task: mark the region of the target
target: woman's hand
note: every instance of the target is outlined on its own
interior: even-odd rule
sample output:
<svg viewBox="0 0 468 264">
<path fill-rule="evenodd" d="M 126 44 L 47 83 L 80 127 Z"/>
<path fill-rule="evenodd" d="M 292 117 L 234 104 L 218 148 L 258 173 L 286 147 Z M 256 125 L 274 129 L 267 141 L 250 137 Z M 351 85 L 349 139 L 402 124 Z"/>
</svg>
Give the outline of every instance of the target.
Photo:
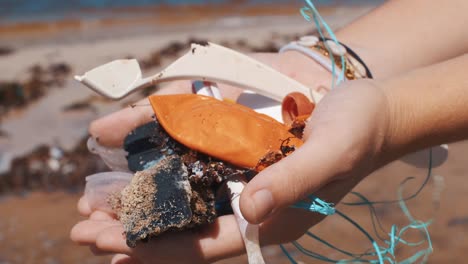
<svg viewBox="0 0 468 264">
<path fill-rule="evenodd" d="M 145 244 L 141 243 L 135 248 L 127 247 L 123 233 L 123 225 L 112 216 L 99 211 L 91 212 L 85 196 L 80 201 L 78 207 L 81 214 L 89 218 L 74 226 L 71 232 L 72 240 L 82 245 L 87 245 L 96 255 L 117 253 L 113 260 L 114 263 L 207 263 L 244 253 L 244 245 L 235 219 L 232 215 L 219 217 L 213 224 L 196 231 L 188 231 L 161 235 Z M 131 130 L 152 120 L 153 112 L 146 99 L 137 105 L 149 105 L 131 108 L 127 108 L 93 122 L 90 127 L 90 132 L 93 137 L 98 138 L 100 144 L 110 147 L 121 147 L 124 138 Z M 287 242 L 297 239 L 311 226 L 321 220 L 323 216 L 296 209 L 285 209 L 263 223 L 260 228 L 261 245 L 275 244 Z M 311 87 L 329 84 L 331 75 L 312 60 L 297 52 L 288 52 L 281 54 L 252 54 L 254 58 L 268 64 L 279 71 Z M 186 93 L 191 91 L 190 82 L 181 81 L 172 83 L 157 93 Z M 233 99 L 239 95 L 241 90 L 225 86 L 219 86 L 224 96 Z M 291 219 L 296 219 L 293 226 L 287 229 L 277 228 L 281 226 L 290 225 Z"/>
<path fill-rule="evenodd" d="M 370 80 L 360 80 L 345 83 L 337 87 L 327 94 L 315 109 L 306 127 L 305 136 L 305 144 L 293 153 L 281 161 L 265 169 L 247 184 L 241 196 L 240 204 L 242 213 L 248 221 L 255 223 L 261 223 L 270 216 L 295 203 L 312 193 L 328 202 L 336 203 L 361 180 L 367 175 L 382 165 L 385 160 L 383 153 L 390 121 L 389 103 L 383 90 Z"/>
<path fill-rule="evenodd" d="M 326 201 L 336 203 L 366 175 L 378 167 L 389 120 L 387 100 L 382 91 L 370 81 L 357 81 L 339 87 L 328 94 L 317 107 L 307 127 L 305 144 L 290 156 L 266 169 L 254 178 L 246 187 L 241 197 L 241 208 L 245 217 L 251 222 L 260 223 L 260 239 L 262 245 L 283 243 L 298 239 L 312 226 L 323 219 L 322 215 L 298 209 L 291 209 L 287 207 L 312 192 Z M 101 212 L 91 212 L 87 204 L 86 198 L 82 198 L 79 204 L 79 212 L 90 219 L 78 223 L 71 232 L 71 239 L 83 245 L 88 245 L 95 254 L 107 254 L 120 253 L 113 259 L 119 263 L 206 263 L 244 253 L 244 245 L 233 215 L 219 217 L 214 224 L 206 226 L 196 231 L 187 231 L 162 235 L 132 249 L 127 247 L 123 234 L 123 225 L 111 216 Z M 110 122 L 119 122 L 119 115 L 100 120 L 100 126 L 117 128 L 116 123 L 112 126 Z M 282 226 L 289 228 L 277 228 Z"/>
<path fill-rule="evenodd" d="M 247 220 L 256 223 L 262 222 L 268 216 L 302 199 L 308 194 L 313 194 L 330 202 L 337 202 L 348 191 L 364 177 L 381 166 L 408 153 L 436 145 L 466 139 L 468 134 L 468 84 L 465 70 L 468 66 L 468 55 L 464 55 L 448 61 L 425 68 L 415 70 L 403 75 L 382 81 L 362 80 L 347 82 L 333 90 L 319 103 L 306 127 L 305 144 L 285 159 L 269 167 L 260 173 L 245 187 L 240 200 L 241 211 Z"/>
</svg>

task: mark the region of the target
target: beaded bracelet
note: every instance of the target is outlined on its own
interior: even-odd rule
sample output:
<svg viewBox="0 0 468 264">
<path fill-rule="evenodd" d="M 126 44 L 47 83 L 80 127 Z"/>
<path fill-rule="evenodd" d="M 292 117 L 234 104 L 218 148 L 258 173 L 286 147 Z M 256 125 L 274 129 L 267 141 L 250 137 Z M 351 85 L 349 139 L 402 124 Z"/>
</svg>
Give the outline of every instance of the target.
<svg viewBox="0 0 468 264">
<path fill-rule="evenodd" d="M 319 38 L 315 36 L 305 36 L 296 41 L 292 42 L 281 48 L 279 52 L 281 53 L 290 50 L 298 51 L 313 59 L 323 67 L 332 73 L 332 64 L 329 58 L 329 51 L 332 53 L 333 59 L 336 65 L 341 65 L 341 57 L 344 56 L 344 63 L 346 79 L 350 80 L 366 78 L 372 78 L 371 72 L 359 56 L 355 52 L 345 45 L 341 43 L 337 43 L 330 39 L 324 38 Z M 334 73 L 338 77 L 339 73 Z"/>
</svg>

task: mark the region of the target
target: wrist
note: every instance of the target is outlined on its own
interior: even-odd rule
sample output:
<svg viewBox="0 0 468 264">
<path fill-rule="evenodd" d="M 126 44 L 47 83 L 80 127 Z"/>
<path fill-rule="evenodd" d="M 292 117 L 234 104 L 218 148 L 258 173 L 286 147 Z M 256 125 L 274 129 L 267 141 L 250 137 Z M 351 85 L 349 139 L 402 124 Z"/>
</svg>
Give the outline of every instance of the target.
<svg viewBox="0 0 468 264">
<path fill-rule="evenodd" d="M 388 60 L 384 60 L 379 57 L 379 53 L 374 46 L 370 45 L 366 41 L 365 39 L 356 39 L 354 32 L 348 32 L 346 28 L 336 33 L 337 40 L 349 47 L 364 61 L 366 65 L 372 72 L 373 78 L 376 79 L 385 78 L 392 75 L 389 69 L 390 63 L 388 63 Z"/>
<path fill-rule="evenodd" d="M 393 80 L 389 80 L 387 81 L 381 82 L 381 88 L 387 100 L 388 124 L 386 129 L 382 151 L 382 166 L 397 159 L 404 155 L 417 150 L 411 145 L 417 132 L 415 128 L 416 124 L 416 120 L 414 119 L 415 111 L 418 106 L 418 102 L 414 100 L 415 97 L 404 93 L 410 92 L 406 89 L 399 89 L 404 87 L 404 85 Z M 411 97 L 411 103 L 407 104 L 406 99 L 407 95 Z"/>
<path fill-rule="evenodd" d="M 279 64 L 278 70 L 289 77 L 294 79 L 307 86 L 312 89 L 316 90 L 320 87 L 329 87 L 332 81 L 332 77 L 331 73 L 315 61 L 302 53 L 297 51 L 291 50 L 292 51 L 287 51 L 278 54 Z M 317 91 L 321 93 L 327 91 Z"/>
</svg>

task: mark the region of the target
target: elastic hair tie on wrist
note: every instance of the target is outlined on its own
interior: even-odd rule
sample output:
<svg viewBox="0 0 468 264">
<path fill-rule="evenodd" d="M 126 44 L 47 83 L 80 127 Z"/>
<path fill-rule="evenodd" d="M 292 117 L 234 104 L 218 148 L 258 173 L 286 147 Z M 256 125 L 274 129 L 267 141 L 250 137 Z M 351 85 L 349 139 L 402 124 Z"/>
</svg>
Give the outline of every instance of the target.
<svg viewBox="0 0 468 264">
<path fill-rule="evenodd" d="M 339 41 L 338 42 L 339 44 L 343 46 L 346 50 L 347 54 L 348 54 L 356 60 L 364 67 L 366 72 L 366 76 L 371 79 L 373 79 L 373 76 L 368 67 L 365 63 L 356 52 L 355 52 L 348 46 Z M 332 39 L 326 38 L 320 38 L 321 41 L 325 41 L 329 40 L 333 41 Z"/>
<path fill-rule="evenodd" d="M 373 78 L 373 77 L 369 69 L 362 59 L 350 48 L 342 43 L 333 41 L 332 39 L 314 36 L 303 36 L 298 41 L 294 41 L 282 47 L 279 51 L 281 53 L 291 50 L 298 51 L 311 58 L 327 70 L 333 73 L 337 78 L 340 74 L 333 71 L 333 65 L 338 63 L 340 59 L 344 58 L 344 70 L 346 79 L 351 80 L 365 78 Z M 328 58 L 329 56 L 333 57 Z"/>
</svg>

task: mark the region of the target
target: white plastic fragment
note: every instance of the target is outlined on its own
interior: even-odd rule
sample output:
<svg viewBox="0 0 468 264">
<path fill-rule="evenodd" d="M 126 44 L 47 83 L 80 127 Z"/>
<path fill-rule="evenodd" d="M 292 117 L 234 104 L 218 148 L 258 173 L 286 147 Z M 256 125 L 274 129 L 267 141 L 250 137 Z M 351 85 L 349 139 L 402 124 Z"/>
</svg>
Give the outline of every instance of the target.
<svg viewBox="0 0 468 264">
<path fill-rule="evenodd" d="M 118 148 L 111 148 L 105 147 L 99 144 L 94 138 L 90 137 L 87 142 L 87 146 L 89 151 L 100 156 L 104 162 L 110 169 L 114 171 L 129 172 L 127 158 L 126 160 L 127 153 L 125 150 Z"/>
<path fill-rule="evenodd" d="M 219 90 L 216 83 L 207 81 L 201 81 L 197 80 L 192 82 L 192 89 L 194 93 L 201 95 L 209 96 L 215 98 L 219 100 L 223 100 L 223 99 Z"/>
<path fill-rule="evenodd" d="M 85 196 L 92 211 L 97 210 L 104 211 L 109 213 L 113 212 L 111 207 L 108 203 L 109 194 L 110 195 L 118 193 L 126 186 L 130 183 L 133 174 L 124 172 L 104 172 L 91 175 L 86 177 Z"/>
<path fill-rule="evenodd" d="M 246 250 L 249 264 L 264 264 L 265 262 L 262 255 L 260 246 L 259 241 L 259 226 L 248 223 L 243 216 L 240 210 L 239 202 L 241 193 L 244 188 L 244 184 L 241 176 L 237 177 L 234 177 L 227 182 L 227 186 L 230 192 L 231 196 L 231 205 L 239 227 L 239 229 L 242 235 Z"/>
<path fill-rule="evenodd" d="M 232 176 L 227 183 L 227 186 L 230 192 L 231 198 L 231 205 L 240 231 L 242 235 L 246 250 L 249 264 L 264 264 L 265 262 L 262 255 L 259 243 L 259 229 L 258 225 L 253 225 L 247 222 L 240 211 L 239 201 L 240 195 L 244 187 L 244 177 L 241 175 L 237 176 Z M 193 93 L 210 96 L 219 100 L 223 99 L 218 88 L 216 83 L 204 81 L 195 81 L 192 83 Z"/>
<path fill-rule="evenodd" d="M 251 90 L 268 97 L 280 101 L 288 94 L 292 92 L 301 92 L 314 101 L 313 95 L 309 95 L 309 88 L 297 81 L 264 64 L 236 51 L 211 43 L 194 44 L 189 51 L 166 68 L 155 75 L 143 78 L 139 64 L 134 60 L 117 60 L 97 67 L 87 72 L 82 76 L 75 76 L 75 79 L 104 96 L 114 99 L 120 99 L 132 92 L 158 83 L 176 80 L 190 80 L 199 79 L 214 82 L 220 82 Z"/>
</svg>

